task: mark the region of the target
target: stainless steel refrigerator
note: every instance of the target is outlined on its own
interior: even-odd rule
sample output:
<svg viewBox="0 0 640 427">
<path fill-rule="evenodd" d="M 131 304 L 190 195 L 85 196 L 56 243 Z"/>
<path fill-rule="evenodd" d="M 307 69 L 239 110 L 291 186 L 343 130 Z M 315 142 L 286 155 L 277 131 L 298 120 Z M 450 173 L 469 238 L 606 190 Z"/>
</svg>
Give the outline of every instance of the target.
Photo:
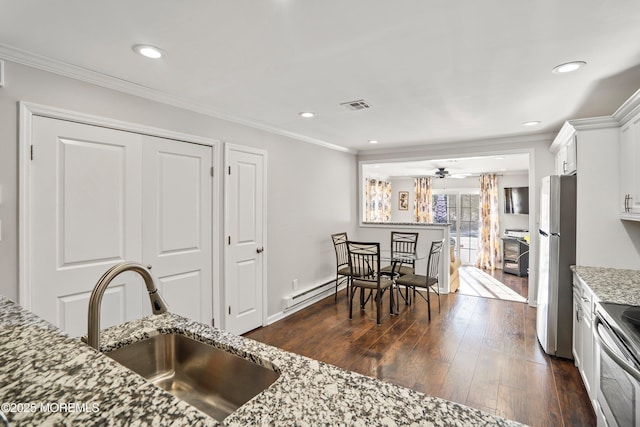
<svg viewBox="0 0 640 427">
<path fill-rule="evenodd" d="M 537 315 L 537 337 L 545 352 L 558 357 L 572 359 L 572 273 L 569 266 L 575 264 L 576 248 L 576 175 L 572 176 L 547 176 L 541 180 L 540 199 L 539 255 L 538 264 Z"/>
</svg>

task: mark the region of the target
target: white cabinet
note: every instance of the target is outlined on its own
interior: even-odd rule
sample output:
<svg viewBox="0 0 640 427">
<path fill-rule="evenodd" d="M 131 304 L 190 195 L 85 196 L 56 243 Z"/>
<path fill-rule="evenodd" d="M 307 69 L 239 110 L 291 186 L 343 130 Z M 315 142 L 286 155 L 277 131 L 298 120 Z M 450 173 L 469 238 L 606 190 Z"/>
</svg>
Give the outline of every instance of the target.
<svg viewBox="0 0 640 427">
<path fill-rule="evenodd" d="M 572 351 L 575 365 L 579 368 L 582 364 L 582 339 L 581 326 L 582 328 L 581 320 L 582 316 L 581 299 L 581 292 L 578 284 L 574 280 L 573 289 L 573 328 Z"/>
<path fill-rule="evenodd" d="M 550 151 L 555 154 L 555 173 L 558 175 L 572 175 L 577 173 L 577 141 L 578 135 L 576 130 L 571 123 L 566 122 L 551 146 Z"/>
<path fill-rule="evenodd" d="M 640 171 L 637 169 L 640 164 L 640 113 L 630 120 L 621 128 L 620 151 L 620 196 L 619 194 L 621 218 L 631 220 L 640 220 Z"/>
<path fill-rule="evenodd" d="M 556 153 L 555 158 L 555 174 L 558 175 L 562 175 L 564 174 L 564 170 L 566 170 L 567 148 L 568 147 L 564 146 L 560 148 L 560 150 Z"/>
<path fill-rule="evenodd" d="M 563 164 L 563 174 L 572 175 L 577 173 L 577 141 L 578 137 L 576 133 L 567 143 L 566 148 L 566 156 L 565 161 Z"/>
<path fill-rule="evenodd" d="M 591 400 L 595 402 L 596 398 L 594 392 L 594 374 L 595 370 L 594 361 L 594 346 L 593 323 L 591 298 L 592 298 L 591 292 L 585 287 L 582 297 L 583 302 L 582 309 L 581 331 L 582 335 L 582 356 L 580 372 Z"/>
<path fill-rule="evenodd" d="M 598 367 L 598 350 L 594 333 L 593 325 L 595 301 L 595 296 L 589 287 L 574 274 L 573 287 L 573 345 L 572 349 L 576 366 L 578 369 L 592 404 L 595 408 L 597 395 Z"/>
<path fill-rule="evenodd" d="M 556 174 L 561 175 L 571 175 L 577 173 L 577 134 L 573 134 L 572 137 L 565 141 L 556 155 Z"/>
</svg>

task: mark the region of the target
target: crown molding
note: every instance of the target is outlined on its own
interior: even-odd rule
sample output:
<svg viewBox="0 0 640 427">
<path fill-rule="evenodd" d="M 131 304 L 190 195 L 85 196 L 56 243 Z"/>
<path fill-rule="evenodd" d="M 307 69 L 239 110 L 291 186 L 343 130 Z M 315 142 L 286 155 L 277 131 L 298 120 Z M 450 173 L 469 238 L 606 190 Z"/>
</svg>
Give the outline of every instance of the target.
<svg viewBox="0 0 640 427">
<path fill-rule="evenodd" d="M 422 145 L 416 145 L 394 148 L 390 148 L 370 150 L 361 150 L 356 154 L 363 157 L 389 154 L 394 155 L 441 151 L 450 152 L 459 149 L 472 149 L 492 147 L 498 148 L 502 145 L 520 146 L 526 148 L 538 143 L 550 143 L 556 135 L 556 133 L 538 133 L 536 134 L 524 134 L 501 137 L 471 140 L 464 140 L 436 143 L 434 144 L 426 143 Z"/>
<path fill-rule="evenodd" d="M 576 131 L 576 129 L 570 121 L 565 121 L 559 132 L 558 132 L 549 148 L 549 151 L 554 154 L 558 152 L 562 146 L 566 144 L 569 139 L 572 138 Z"/>
<path fill-rule="evenodd" d="M 627 122 L 634 116 L 638 113 L 640 113 L 640 88 L 629 98 L 613 113 L 613 117 L 618 120 L 620 126 L 624 125 Z"/>
<path fill-rule="evenodd" d="M 180 97 L 175 96 L 141 85 L 84 68 L 8 46 L 0 43 L 0 57 L 10 61 L 45 71 L 121 92 L 208 116 L 275 134 L 298 140 L 338 151 L 356 154 L 356 151 L 336 144 L 292 132 L 258 122 L 244 119 L 220 112 L 189 101 Z"/>
<path fill-rule="evenodd" d="M 615 117 L 611 116 L 603 116 L 599 117 L 588 118 L 569 120 L 567 123 L 571 126 L 577 131 L 583 130 L 598 129 L 617 127 L 619 127 L 620 123 Z"/>
<path fill-rule="evenodd" d="M 563 146 L 567 144 L 570 139 L 579 131 L 597 129 L 616 128 L 620 126 L 620 122 L 612 116 L 602 116 L 598 117 L 568 120 L 565 122 L 550 146 L 549 149 L 553 154 L 557 154 Z"/>
</svg>

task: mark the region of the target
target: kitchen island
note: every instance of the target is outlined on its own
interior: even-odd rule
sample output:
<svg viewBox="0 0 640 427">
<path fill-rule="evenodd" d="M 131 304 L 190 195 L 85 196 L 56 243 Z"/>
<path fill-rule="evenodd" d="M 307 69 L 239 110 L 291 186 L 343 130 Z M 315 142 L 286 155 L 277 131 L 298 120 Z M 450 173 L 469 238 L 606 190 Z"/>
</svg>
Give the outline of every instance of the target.
<svg viewBox="0 0 640 427">
<path fill-rule="evenodd" d="M 65 425 L 208 426 L 221 424 L 200 411 L 148 382 L 141 377 L 76 339 L 68 337 L 60 330 L 0 295 L 0 402 L 11 426 L 34 425 Z M 478 410 L 381 381 L 276 348 L 171 314 L 167 313 L 137 320 L 102 331 L 101 349 L 108 352 L 159 333 L 177 333 L 222 349 L 279 372 L 280 376 L 272 385 L 227 417 L 222 424 L 232 426 L 261 425 L 376 425 L 475 426 L 484 425 L 515 426 L 522 425 Z"/>
</svg>

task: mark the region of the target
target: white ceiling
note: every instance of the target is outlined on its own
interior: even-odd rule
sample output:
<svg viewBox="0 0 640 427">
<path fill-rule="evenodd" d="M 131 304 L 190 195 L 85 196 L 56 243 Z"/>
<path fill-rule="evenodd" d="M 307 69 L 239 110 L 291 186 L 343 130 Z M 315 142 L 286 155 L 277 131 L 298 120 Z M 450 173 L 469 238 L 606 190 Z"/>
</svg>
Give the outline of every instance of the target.
<svg viewBox="0 0 640 427">
<path fill-rule="evenodd" d="M 327 143 L 357 151 L 558 131 L 564 119 L 609 115 L 640 86 L 640 0 L 491 0 L 487 1 L 379 0 L 229 0 L 120 0 L 98 1 L 76 0 L 0 0 L 0 57 L 60 70 L 68 66 L 83 77 L 94 71 L 127 90 L 217 116 L 310 141 Z M 167 58 L 156 62 L 136 55 L 130 46 L 141 43 L 156 45 L 168 53 Z M 570 75 L 551 74 L 552 67 L 573 60 L 585 60 L 589 65 Z M 364 98 L 372 108 L 350 112 L 339 103 Z M 524 129 L 522 122 L 540 119 L 541 126 Z M 305 120 L 296 114 L 302 111 L 314 111 L 317 117 Z M 381 141 L 376 146 L 367 143 L 371 138 Z"/>
<path fill-rule="evenodd" d="M 388 178 L 434 176 L 439 167 L 449 172 L 447 179 L 464 178 L 470 176 L 478 176 L 484 173 L 495 173 L 503 175 L 527 174 L 529 170 L 529 154 L 506 154 L 504 155 L 480 156 L 431 160 L 423 160 L 392 162 L 372 162 L 363 165 L 363 176 L 388 179 Z"/>
</svg>

